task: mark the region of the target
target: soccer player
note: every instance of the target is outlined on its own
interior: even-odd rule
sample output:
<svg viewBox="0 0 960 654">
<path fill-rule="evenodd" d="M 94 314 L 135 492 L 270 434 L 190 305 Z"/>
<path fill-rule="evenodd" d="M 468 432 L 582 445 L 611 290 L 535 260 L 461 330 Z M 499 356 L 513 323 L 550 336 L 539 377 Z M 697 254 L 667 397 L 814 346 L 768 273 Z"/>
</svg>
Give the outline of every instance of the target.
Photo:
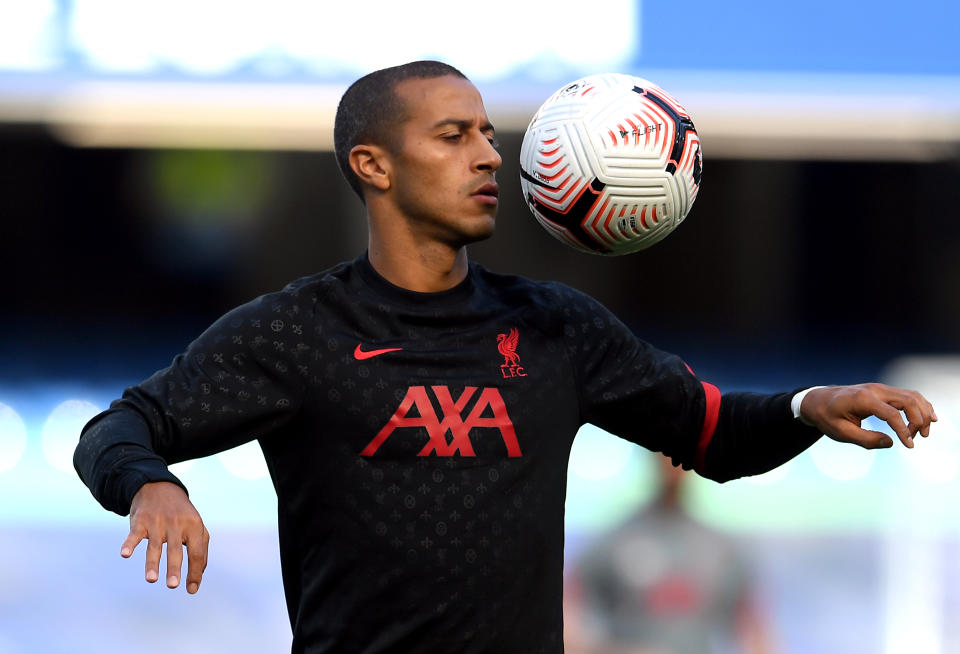
<svg viewBox="0 0 960 654">
<path fill-rule="evenodd" d="M 105 508 L 130 517 L 130 531 L 120 550 L 126 558 L 146 539 L 146 581 L 156 582 L 166 542 L 166 584 L 180 585 L 184 546 L 187 552 L 186 589 L 196 593 L 207 561 L 208 532 L 182 485 L 167 465 L 259 440 L 277 493 L 281 565 L 295 652 L 561 653 L 563 518 L 567 462 L 573 436 L 587 421 L 671 458 L 674 463 L 720 481 L 770 470 L 805 449 L 823 434 L 870 448 L 892 446 L 888 435 L 860 429 L 859 419 L 874 414 L 887 421 L 907 446 L 935 420 L 932 406 L 919 394 L 876 384 L 769 395 L 725 394 L 694 376 L 681 359 L 648 346 L 596 301 L 566 286 L 495 274 L 467 261 L 467 244 L 492 236 L 498 202 L 496 139 L 478 91 L 459 71 L 439 62 L 416 62 L 367 74 L 345 92 L 335 117 L 335 149 L 342 171 L 367 208 L 369 247 L 361 256 L 247 303 L 220 318 L 167 367 L 133 388 L 85 427 L 73 460 L 82 479 Z"/>
<path fill-rule="evenodd" d="M 657 487 L 653 499 L 610 532 L 600 536 L 581 554 L 568 577 L 564 606 L 567 619 L 567 649 L 587 654 L 704 654 L 715 651 L 770 654 L 775 650 L 768 625 L 757 603 L 746 554 L 732 538 L 699 522 L 683 508 L 684 486 L 691 473 L 674 466 L 665 457 L 657 456 Z"/>
</svg>

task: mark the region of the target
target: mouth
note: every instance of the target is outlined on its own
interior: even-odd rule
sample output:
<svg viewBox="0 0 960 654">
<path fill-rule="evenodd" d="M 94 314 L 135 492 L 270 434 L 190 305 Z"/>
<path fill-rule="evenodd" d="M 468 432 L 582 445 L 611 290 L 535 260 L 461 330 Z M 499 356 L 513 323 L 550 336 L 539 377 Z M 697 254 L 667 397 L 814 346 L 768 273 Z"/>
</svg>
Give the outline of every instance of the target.
<svg viewBox="0 0 960 654">
<path fill-rule="evenodd" d="M 499 188 L 496 183 L 488 183 L 483 185 L 474 191 L 471 196 L 487 204 L 495 204 L 498 202 Z"/>
</svg>

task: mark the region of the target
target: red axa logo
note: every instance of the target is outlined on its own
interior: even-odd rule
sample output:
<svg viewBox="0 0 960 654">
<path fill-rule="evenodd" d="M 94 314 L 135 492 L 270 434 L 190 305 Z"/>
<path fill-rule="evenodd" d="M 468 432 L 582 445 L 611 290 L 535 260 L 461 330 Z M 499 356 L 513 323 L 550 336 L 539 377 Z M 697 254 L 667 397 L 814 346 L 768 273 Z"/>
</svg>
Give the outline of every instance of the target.
<svg viewBox="0 0 960 654">
<path fill-rule="evenodd" d="M 448 386 L 431 386 L 430 390 L 438 401 L 443 417 L 439 419 L 427 388 L 423 386 L 411 386 L 396 411 L 387 423 L 361 452 L 361 456 L 373 456 L 395 430 L 405 428 L 425 428 L 429 436 L 429 440 L 417 456 L 455 456 L 474 457 L 475 453 L 469 435 L 472 429 L 483 428 L 499 430 L 509 457 L 518 457 L 522 456 L 512 421 L 509 416 L 502 396 L 497 388 L 483 388 L 466 417 L 462 417 L 468 405 L 478 391 L 477 387 L 466 386 L 458 398 L 454 399 Z"/>
<path fill-rule="evenodd" d="M 520 377 L 527 376 L 520 362 L 520 358 L 516 351 L 519 338 L 519 334 L 517 328 L 512 328 L 508 334 L 501 333 L 497 335 L 497 347 L 500 353 L 505 359 L 504 364 L 500 366 L 501 371 L 503 378 Z"/>
</svg>

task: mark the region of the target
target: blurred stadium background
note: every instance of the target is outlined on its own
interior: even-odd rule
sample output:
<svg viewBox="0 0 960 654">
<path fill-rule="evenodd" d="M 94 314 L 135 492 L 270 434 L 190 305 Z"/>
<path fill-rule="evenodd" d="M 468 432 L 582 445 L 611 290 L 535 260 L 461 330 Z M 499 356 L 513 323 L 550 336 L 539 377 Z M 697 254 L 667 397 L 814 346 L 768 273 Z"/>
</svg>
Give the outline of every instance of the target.
<svg viewBox="0 0 960 654">
<path fill-rule="evenodd" d="M 198 597 L 144 585 L 141 552 L 130 562 L 118 557 L 127 520 L 102 511 L 76 477 L 70 459 L 81 425 L 128 386 L 163 366 L 213 319 L 240 302 L 357 254 L 366 246 L 362 209 L 340 177 L 330 150 L 335 103 L 348 82 L 372 69 L 418 58 L 441 58 L 461 68 L 479 86 L 502 141 L 501 208 L 496 238 L 471 248 L 472 257 L 497 270 L 562 280 L 606 302 L 644 338 L 684 356 L 697 373 L 726 390 L 772 390 L 879 379 L 918 388 L 934 400 L 940 419 L 934 438 L 911 451 L 865 452 L 824 442 L 767 476 L 725 484 L 695 483 L 688 508 L 700 519 L 734 534 L 749 552 L 782 652 L 960 652 L 958 527 L 960 486 L 960 52 L 955 35 L 960 6 L 952 0 L 921 0 L 911 3 L 811 0 L 800 6 L 745 0 L 733 3 L 608 0 L 553 2 L 548 16 L 539 5 L 495 0 L 470 9 L 438 2 L 369 1 L 357 6 L 286 0 L 263 3 L 233 1 L 0 0 L 0 416 L 0 652 L 280 652 L 289 648 L 289 632 L 279 579 L 273 492 L 256 445 L 177 467 L 213 534 L 209 570 Z M 693 115 L 705 149 L 704 183 L 695 209 L 675 234 L 648 252 L 617 260 L 570 252 L 537 227 L 519 195 L 517 160 L 522 132 L 536 107 L 557 87 L 583 74 L 612 70 L 641 75 L 667 88 Z M 574 447 L 568 497 L 568 559 L 651 495 L 651 455 L 587 427 Z"/>
</svg>

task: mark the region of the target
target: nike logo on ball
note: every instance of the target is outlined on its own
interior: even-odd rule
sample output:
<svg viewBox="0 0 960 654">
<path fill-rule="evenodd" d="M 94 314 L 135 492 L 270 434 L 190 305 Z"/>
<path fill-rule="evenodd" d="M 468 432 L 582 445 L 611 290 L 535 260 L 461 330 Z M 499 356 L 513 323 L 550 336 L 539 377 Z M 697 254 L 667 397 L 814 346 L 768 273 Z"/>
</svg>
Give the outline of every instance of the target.
<svg viewBox="0 0 960 654">
<path fill-rule="evenodd" d="M 403 348 L 387 348 L 365 351 L 362 350 L 362 344 L 358 344 L 354 351 L 354 355 L 355 359 L 360 361 L 372 358 L 389 352 L 399 351 Z"/>
</svg>

